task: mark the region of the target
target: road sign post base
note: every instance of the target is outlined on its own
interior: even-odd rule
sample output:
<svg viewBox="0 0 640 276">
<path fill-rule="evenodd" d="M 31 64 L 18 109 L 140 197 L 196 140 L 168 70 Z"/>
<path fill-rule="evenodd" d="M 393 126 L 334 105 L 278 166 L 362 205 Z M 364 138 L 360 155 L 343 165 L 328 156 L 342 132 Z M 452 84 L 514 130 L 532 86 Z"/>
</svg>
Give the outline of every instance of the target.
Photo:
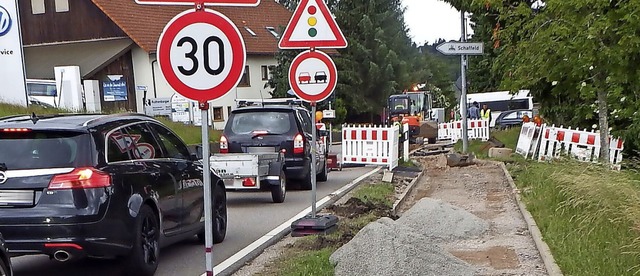
<svg viewBox="0 0 640 276">
<path fill-rule="evenodd" d="M 328 214 L 320 214 L 314 217 L 310 215 L 304 217 L 293 222 L 291 226 L 292 232 L 292 237 L 298 237 L 310 235 L 320 235 L 329 234 L 333 232 L 337 229 L 338 217 L 334 215 Z"/>
</svg>

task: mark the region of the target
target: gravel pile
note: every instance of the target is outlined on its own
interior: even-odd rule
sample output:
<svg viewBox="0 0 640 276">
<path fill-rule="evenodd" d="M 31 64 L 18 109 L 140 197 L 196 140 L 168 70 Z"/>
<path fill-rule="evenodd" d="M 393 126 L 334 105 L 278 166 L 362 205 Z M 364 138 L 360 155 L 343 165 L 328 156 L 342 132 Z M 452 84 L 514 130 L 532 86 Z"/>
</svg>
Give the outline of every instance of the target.
<svg viewBox="0 0 640 276">
<path fill-rule="evenodd" d="M 477 237 L 489 229 L 488 223 L 463 209 L 450 205 L 441 201 L 428 198 L 423 198 L 395 222 L 389 218 L 382 218 L 366 226 L 349 242 L 332 254 L 330 258 L 331 263 L 335 265 L 335 275 L 474 275 L 476 270 L 466 263 L 456 258 L 437 244 L 442 241 L 448 241 L 456 239 Z"/>
<path fill-rule="evenodd" d="M 396 223 L 411 228 L 418 233 L 425 235 L 439 241 L 446 241 L 475 238 L 488 231 L 489 223 L 463 209 L 440 200 L 428 198 L 423 198 L 397 220 Z"/>
<path fill-rule="evenodd" d="M 391 276 L 420 275 L 474 275 L 475 270 L 446 251 L 439 246 L 431 242 L 429 237 L 417 233 L 410 228 L 400 226 L 390 218 L 382 218 L 363 228 L 351 241 L 340 248 L 331 255 L 330 262 L 335 265 L 335 276 L 346 275 L 387 275 Z"/>
</svg>

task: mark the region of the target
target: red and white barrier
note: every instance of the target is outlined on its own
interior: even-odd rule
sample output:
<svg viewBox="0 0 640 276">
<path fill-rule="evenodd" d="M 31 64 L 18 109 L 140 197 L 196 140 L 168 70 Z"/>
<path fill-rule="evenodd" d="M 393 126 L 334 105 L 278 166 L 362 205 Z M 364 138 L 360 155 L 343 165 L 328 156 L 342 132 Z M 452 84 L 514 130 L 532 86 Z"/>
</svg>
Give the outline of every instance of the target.
<svg viewBox="0 0 640 276">
<path fill-rule="evenodd" d="M 438 125 L 438 140 L 450 140 L 454 143 L 461 139 L 463 131 L 462 120 L 446 123 L 442 123 Z M 490 129 L 488 120 L 476 119 L 467 120 L 468 134 L 468 139 L 474 139 L 486 141 L 490 138 Z"/>
<path fill-rule="evenodd" d="M 525 123 L 522 128 L 516 149 L 516 153 L 542 161 L 557 158 L 564 154 L 571 156 L 576 159 L 585 162 L 598 162 L 600 151 L 600 134 L 596 132 L 583 130 L 543 125 L 537 128 L 534 123 Z M 622 161 L 623 140 L 610 137 L 610 163 L 614 168 L 619 169 Z"/>
<path fill-rule="evenodd" d="M 342 156 L 341 154 L 342 163 L 380 165 L 384 165 L 388 166 L 390 170 L 394 169 L 398 164 L 399 135 L 400 131 L 398 126 L 392 126 L 388 127 L 382 126 L 358 125 L 350 126 L 344 125 L 342 131 Z"/>
<path fill-rule="evenodd" d="M 530 156 L 535 156 L 539 144 L 540 132 L 540 127 L 536 126 L 536 124 L 532 122 L 527 123 L 523 123 L 520 134 L 517 144 L 515 152 L 525 157 L 526 158 Z"/>
</svg>

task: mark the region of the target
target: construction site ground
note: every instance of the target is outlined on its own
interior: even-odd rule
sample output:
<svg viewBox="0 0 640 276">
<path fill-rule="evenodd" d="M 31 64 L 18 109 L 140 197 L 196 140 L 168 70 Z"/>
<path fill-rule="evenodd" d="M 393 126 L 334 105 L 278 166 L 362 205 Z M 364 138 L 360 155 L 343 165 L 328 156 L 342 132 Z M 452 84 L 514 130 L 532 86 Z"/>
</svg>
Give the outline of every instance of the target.
<svg viewBox="0 0 640 276">
<path fill-rule="evenodd" d="M 507 180 L 505 173 L 499 163 L 479 160 L 475 164 L 462 167 L 448 167 L 445 153 L 426 156 L 414 157 L 414 161 L 422 165 L 422 175 L 412 186 L 408 184 L 410 180 L 403 176 L 394 177 L 397 198 L 404 197 L 398 206 L 389 213 L 393 219 L 397 219 L 396 215 L 401 216 L 393 224 L 402 224 L 402 216 L 411 213 L 414 221 L 403 221 L 414 229 L 415 234 L 427 237 L 410 245 L 411 247 L 422 246 L 430 248 L 422 252 L 425 256 L 407 257 L 416 259 L 453 260 L 455 264 L 440 264 L 430 271 L 403 271 L 405 275 L 548 275 L 541 257 L 514 196 L 514 191 Z M 253 275 L 274 260 L 295 242 L 297 238 L 287 237 L 266 251 L 239 271 L 234 275 Z M 363 266 L 365 270 L 367 263 L 378 263 L 382 261 L 362 259 L 372 254 L 359 255 L 366 252 L 350 252 L 336 262 L 336 275 L 379 275 L 358 270 L 357 266 Z M 397 250 L 405 245 L 394 244 L 392 249 L 373 249 L 376 245 L 375 238 L 362 237 L 368 225 L 343 247 L 347 247 L 358 238 L 362 241 L 350 250 Z M 482 229 L 469 236 L 448 234 L 456 231 L 451 227 L 463 229 Z M 362 183 L 374 183 L 381 181 L 381 174 L 374 174 Z M 349 194 L 335 204 L 349 204 Z M 388 260 L 391 265 L 405 262 L 401 260 Z M 338 209 L 330 207 L 321 212 L 329 213 Z M 412 208 L 426 208 L 430 211 L 412 210 Z M 422 198 L 427 198 L 427 202 L 420 202 Z M 382 224 L 390 224 L 387 219 Z M 389 237 L 390 240 L 403 240 Z M 442 147 L 435 147 L 436 152 Z M 430 212 L 437 210 L 438 214 Z M 397 225 L 405 229 L 404 225 Z M 348 256 L 353 256 L 351 261 Z"/>
</svg>

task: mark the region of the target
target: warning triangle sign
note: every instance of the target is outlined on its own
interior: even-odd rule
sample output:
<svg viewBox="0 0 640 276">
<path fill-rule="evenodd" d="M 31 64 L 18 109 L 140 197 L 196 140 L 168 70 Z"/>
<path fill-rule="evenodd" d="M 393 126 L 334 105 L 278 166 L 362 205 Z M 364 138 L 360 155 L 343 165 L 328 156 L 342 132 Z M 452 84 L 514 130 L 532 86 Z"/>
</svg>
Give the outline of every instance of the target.
<svg viewBox="0 0 640 276">
<path fill-rule="evenodd" d="M 292 17 L 279 43 L 279 49 L 297 49 L 320 48 L 347 48 L 347 42 L 336 22 L 323 0 L 301 0 Z"/>
</svg>

